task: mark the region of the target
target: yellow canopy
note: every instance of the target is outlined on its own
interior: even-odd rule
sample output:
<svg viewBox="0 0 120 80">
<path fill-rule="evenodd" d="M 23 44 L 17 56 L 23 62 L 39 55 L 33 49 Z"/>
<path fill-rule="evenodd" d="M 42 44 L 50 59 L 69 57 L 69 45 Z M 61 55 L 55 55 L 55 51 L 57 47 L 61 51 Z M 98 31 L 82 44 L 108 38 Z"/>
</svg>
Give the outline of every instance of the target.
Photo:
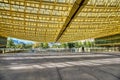
<svg viewBox="0 0 120 80">
<path fill-rule="evenodd" d="M 56 42 L 56 41 L 60 42 L 64 42 L 80 40 L 91 38 L 95 38 L 120 33 L 120 0 L 0 0 L 0 34 L 1 36 L 12 37 L 29 40 L 41 42 Z"/>
</svg>

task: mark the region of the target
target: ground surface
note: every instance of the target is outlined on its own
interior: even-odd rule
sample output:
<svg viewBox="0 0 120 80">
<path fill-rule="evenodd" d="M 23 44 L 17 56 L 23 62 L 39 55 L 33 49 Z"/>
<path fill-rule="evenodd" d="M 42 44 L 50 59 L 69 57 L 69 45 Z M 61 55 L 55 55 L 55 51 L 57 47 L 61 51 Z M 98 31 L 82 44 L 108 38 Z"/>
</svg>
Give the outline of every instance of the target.
<svg viewBox="0 0 120 80">
<path fill-rule="evenodd" d="M 42 54 L 24 53 L 21 53 L 17 54 L 10 54 L 0 55 L 0 80 L 120 80 L 120 55 L 106 54 L 101 54 L 95 53 L 97 54 L 87 53 L 82 53 L 74 54 L 76 53 L 67 54 L 63 54 L 59 53 L 59 55 L 55 53 L 46 54 L 42 55 L 43 53 Z"/>
</svg>

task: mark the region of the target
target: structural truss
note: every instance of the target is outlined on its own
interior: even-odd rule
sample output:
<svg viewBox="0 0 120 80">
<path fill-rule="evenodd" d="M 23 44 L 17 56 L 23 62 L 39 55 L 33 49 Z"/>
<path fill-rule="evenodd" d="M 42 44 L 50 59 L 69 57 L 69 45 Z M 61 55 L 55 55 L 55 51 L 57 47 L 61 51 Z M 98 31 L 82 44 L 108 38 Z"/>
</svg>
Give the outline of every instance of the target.
<svg viewBox="0 0 120 80">
<path fill-rule="evenodd" d="M 17 38 L 30 40 L 42 42 L 66 42 L 80 40 L 91 38 L 96 38 L 120 33 L 120 0 L 0 0 L 0 35 L 8 37 L 8 36 Z"/>
</svg>

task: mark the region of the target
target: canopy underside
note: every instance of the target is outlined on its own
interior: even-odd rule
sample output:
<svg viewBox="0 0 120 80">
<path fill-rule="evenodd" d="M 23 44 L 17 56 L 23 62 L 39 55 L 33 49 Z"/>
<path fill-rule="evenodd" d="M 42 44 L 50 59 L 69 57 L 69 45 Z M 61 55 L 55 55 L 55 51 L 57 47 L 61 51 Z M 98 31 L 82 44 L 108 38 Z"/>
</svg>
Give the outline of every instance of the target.
<svg viewBox="0 0 120 80">
<path fill-rule="evenodd" d="M 96 38 L 120 33 L 120 0 L 0 0 L 0 34 L 1 36 L 12 37 L 29 40 L 41 42 L 65 42 L 81 40 L 91 38 Z"/>
</svg>

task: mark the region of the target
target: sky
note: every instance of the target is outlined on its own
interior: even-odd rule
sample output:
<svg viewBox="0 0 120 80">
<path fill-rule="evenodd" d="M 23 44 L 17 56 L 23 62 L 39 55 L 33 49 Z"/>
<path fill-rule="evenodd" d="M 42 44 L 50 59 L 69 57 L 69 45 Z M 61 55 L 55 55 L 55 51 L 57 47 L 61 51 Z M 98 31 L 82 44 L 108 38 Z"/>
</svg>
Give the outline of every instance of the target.
<svg viewBox="0 0 120 80">
<path fill-rule="evenodd" d="M 33 41 L 20 39 L 9 37 L 8 36 L 8 40 L 11 39 L 15 40 L 13 41 L 18 41 L 26 43 L 36 43 Z"/>
<path fill-rule="evenodd" d="M 24 42 L 22 43 L 30 44 L 34 44 L 36 42 L 33 41 L 20 39 L 9 37 L 8 36 L 8 41 L 10 39 L 14 39 L 12 40 L 16 43 Z M 72 42 L 77 42 L 82 41 L 80 42 L 89 41 L 94 41 L 94 39 L 87 39 L 85 40 L 74 41 Z M 53 44 L 57 44 L 60 45 L 60 43 L 58 43 L 50 42 L 49 45 L 52 46 Z"/>
</svg>

